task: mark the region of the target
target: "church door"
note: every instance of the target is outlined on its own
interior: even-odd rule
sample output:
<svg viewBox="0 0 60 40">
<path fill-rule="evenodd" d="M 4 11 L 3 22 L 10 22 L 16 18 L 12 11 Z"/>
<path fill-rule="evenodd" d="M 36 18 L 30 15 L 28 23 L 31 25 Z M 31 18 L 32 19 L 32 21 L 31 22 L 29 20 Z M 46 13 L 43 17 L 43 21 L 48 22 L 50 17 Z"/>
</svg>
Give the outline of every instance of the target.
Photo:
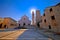
<svg viewBox="0 0 60 40">
<path fill-rule="evenodd" d="M 24 26 L 27 24 L 23 23 L 23 27 Z"/>
<path fill-rule="evenodd" d="M 20 24 L 19 25 L 20 27 Z"/>
</svg>

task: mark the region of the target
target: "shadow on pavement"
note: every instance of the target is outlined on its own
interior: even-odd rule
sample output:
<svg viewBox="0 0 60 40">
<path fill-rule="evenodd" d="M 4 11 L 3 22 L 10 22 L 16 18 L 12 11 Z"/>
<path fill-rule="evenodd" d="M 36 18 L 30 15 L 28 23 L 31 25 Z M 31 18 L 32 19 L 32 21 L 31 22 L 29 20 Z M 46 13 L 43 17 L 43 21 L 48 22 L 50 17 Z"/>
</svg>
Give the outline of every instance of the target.
<svg viewBox="0 0 60 40">
<path fill-rule="evenodd" d="M 19 36 L 17 39 L 18 40 L 40 40 L 38 39 L 43 40 L 41 39 L 45 40 L 48 40 L 48 38 L 43 35 L 40 34 L 34 31 L 36 30 L 33 29 L 28 29 L 25 31 L 20 35 Z"/>
</svg>

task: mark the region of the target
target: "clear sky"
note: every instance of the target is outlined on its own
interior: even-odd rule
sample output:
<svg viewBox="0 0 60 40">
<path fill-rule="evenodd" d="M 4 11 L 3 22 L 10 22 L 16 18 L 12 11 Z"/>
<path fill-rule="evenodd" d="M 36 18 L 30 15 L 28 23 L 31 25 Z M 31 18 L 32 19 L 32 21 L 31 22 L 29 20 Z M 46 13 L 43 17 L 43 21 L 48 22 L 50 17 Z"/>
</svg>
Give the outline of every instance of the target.
<svg viewBox="0 0 60 40">
<path fill-rule="evenodd" d="M 47 7 L 55 5 L 60 2 L 60 0 L 0 0 L 0 17 L 10 17 L 18 21 L 23 15 L 27 15 L 31 21 L 31 14 L 30 10 L 33 8 L 38 9 L 40 10 L 41 16 L 44 12 L 44 9 Z"/>
</svg>

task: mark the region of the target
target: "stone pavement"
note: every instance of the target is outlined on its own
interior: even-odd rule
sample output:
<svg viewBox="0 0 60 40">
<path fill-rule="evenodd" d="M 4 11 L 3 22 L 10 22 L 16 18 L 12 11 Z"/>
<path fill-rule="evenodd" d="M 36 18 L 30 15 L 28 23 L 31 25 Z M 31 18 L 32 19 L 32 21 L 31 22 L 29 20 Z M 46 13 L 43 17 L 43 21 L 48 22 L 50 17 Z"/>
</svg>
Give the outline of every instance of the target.
<svg viewBox="0 0 60 40">
<path fill-rule="evenodd" d="M 45 36 L 40 33 L 36 32 L 36 29 L 29 29 L 27 30 L 16 39 L 19 40 L 53 40 Z"/>
<path fill-rule="evenodd" d="M 37 31 L 36 28 L 32 28 L 34 29 L 23 29 L 15 30 L 13 29 L 9 30 L 11 29 L 3 30 L 1 31 L 0 29 L 0 40 L 2 39 L 6 40 L 4 39 L 9 40 L 53 40 L 51 38 L 47 37 L 46 36 L 42 34 L 42 30 L 41 33 L 38 33 L 38 29 Z"/>
<path fill-rule="evenodd" d="M 36 31 L 46 36 L 47 37 L 48 37 L 54 40 L 60 40 L 60 35 L 58 35 L 48 30 L 42 29 L 36 29 Z"/>
<path fill-rule="evenodd" d="M 16 30 L 12 31 L 13 30 L 7 31 L 5 30 L 4 32 L 0 32 L 0 40 L 16 40 L 18 36 L 22 34 L 23 33 L 25 33 L 23 32 L 27 30 L 25 29 L 18 29 L 20 30 Z"/>
</svg>

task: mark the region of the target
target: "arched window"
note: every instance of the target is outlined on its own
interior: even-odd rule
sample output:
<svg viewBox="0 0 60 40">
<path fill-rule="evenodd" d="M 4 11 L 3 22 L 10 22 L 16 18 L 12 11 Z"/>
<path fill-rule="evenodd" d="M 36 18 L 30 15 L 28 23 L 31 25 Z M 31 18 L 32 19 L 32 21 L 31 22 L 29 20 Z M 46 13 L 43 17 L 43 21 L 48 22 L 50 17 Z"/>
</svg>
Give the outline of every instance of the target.
<svg viewBox="0 0 60 40">
<path fill-rule="evenodd" d="M 50 17 L 52 18 L 50 19 L 55 20 L 55 17 L 53 16 Z"/>
<path fill-rule="evenodd" d="M 45 13 L 42 15 L 45 16 Z"/>
<path fill-rule="evenodd" d="M 44 21 L 46 24 L 46 19 Z"/>
<path fill-rule="evenodd" d="M 51 29 L 51 25 L 49 25 L 49 29 Z"/>
<path fill-rule="evenodd" d="M 53 11 L 51 7 L 50 10 L 51 13 Z"/>
<path fill-rule="evenodd" d="M 26 19 L 25 17 L 24 20 Z"/>
</svg>

